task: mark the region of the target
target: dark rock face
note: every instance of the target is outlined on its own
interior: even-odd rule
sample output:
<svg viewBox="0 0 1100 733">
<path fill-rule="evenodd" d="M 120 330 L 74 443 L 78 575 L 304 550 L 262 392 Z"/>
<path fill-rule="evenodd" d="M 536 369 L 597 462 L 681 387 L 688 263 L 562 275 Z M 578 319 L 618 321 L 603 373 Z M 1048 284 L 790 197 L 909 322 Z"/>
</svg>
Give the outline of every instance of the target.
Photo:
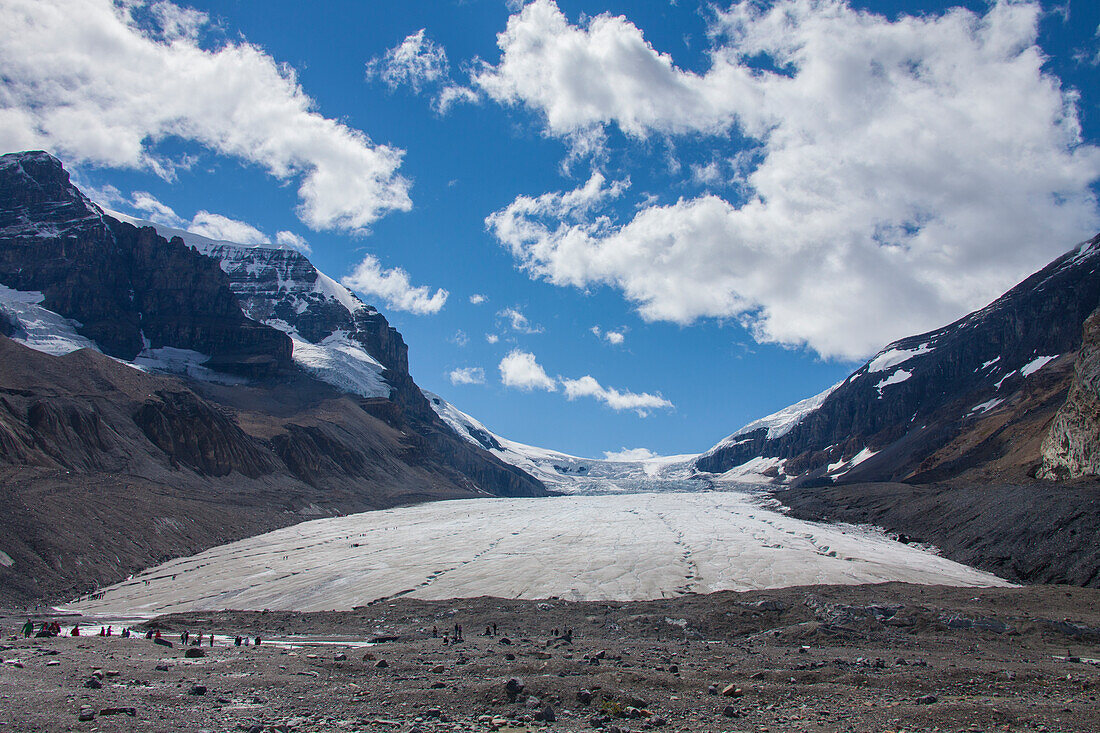
<svg viewBox="0 0 1100 733">
<path fill-rule="evenodd" d="M 1096 310 L 1084 323 L 1082 346 L 1075 361 L 1073 381 L 1066 401 L 1055 416 L 1042 446 L 1043 463 L 1038 472 L 1039 477 L 1059 480 L 1100 476 L 1100 310 Z"/>
<path fill-rule="evenodd" d="M 734 437 L 699 459 L 696 467 L 709 472 L 722 472 L 758 456 L 786 459 L 782 469 L 786 478 L 822 476 L 827 465 L 847 461 L 864 449 L 882 452 L 851 471 L 854 480 L 912 480 L 929 468 L 921 463 L 937 450 L 960 435 L 987 413 L 1025 387 L 1029 377 L 1020 371 L 1039 357 L 1067 355 L 1081 345 L 1081 325 L 1100 303 L 1100 235 L 1052 262 L 986 307 L 942 329 L 896 341 L 853 374 L 787 433 L 769 440 L 766 428 Z"/>
<path fill-rule="evenodd" d="M 291 343 L 284 333 L 245 318 L 219 267 L 176 240 L 168 243 L 151 228 L 139 229 L 106 216 L 69 182 L 69 177 L 59 161 L 43 152 L 0 155 L 0 283 L 18 290 L 43 292 L 43 307 L 82 323 L 80 332 L 100 345 L 107 354 L 131 360 L 145 347 L 144 337 L 152 348 L 167 346 L 194 350 L 211 356 L 208 367 L 252 377 L 267 377 L 290 365 Z"/>
<path fill-rule="evenodd" d="M 217 477 L 226 476 L 234 471 L 251 478 L 274 472 L 279 465 L 255 441 L 245 434 L 235 422 L 190 392 L 157 391 L 158 399 L 146 401 L 136 412 L 133 419 L 151 443 L 164 452 L 173 465 L 182 464 L 201 474 Z"/>
</svg>

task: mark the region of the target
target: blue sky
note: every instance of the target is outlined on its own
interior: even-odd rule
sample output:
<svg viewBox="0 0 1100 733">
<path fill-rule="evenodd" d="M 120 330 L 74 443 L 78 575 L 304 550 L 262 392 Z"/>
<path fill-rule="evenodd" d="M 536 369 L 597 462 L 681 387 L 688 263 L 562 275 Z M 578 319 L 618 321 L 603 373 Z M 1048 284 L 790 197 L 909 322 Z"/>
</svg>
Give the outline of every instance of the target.
<svg viewBox="0 0 1100 733">
<path fill-rule="evenodd" d="M 114 4 L 94 0 L 1 0 L 0 144 L 7 150 L 41 147 L 56 153 L 103 203 L 122 211 L 233 238 L 280 238 L 307 247 L 319 269 L 352 285 L 404 334 L 415 379 L 508 438 L 586 456 L 641 447 L 660 454 L 702 451 L 741 425 L 831 386 L 889 340 L 942 325 L 981 305 L 1100 227 L 1096 198 L 1100 166 L 1100 7 L 1091 0 L 1065 3 L 787 0 L 733 4 L 476 0 L 396 3 L 260 1 Z"/>
</svg>

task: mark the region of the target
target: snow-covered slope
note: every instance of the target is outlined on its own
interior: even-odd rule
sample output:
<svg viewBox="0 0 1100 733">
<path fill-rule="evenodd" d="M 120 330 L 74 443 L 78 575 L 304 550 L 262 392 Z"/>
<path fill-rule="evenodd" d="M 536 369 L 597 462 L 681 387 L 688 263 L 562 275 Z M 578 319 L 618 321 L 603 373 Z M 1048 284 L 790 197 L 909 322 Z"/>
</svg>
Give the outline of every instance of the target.
<svg viewBox="0 0 1100 733">
<path fill-rule="evenodd" d="M 556 451 L 527 445 L 503 438 L 493 433 L 477 420 L 456 408 L 438 395 L 425 391 L 425 395 L 438 415 L 463 438 L 487 450 L 505 462 L 522 469 L 556 491 L 572 494 L 590 494 L 633 493 L 663 491 L 696 491 L 708 489 L 708 484 L 697 476 L 692 466 L 697 455 L 660 456 L 639 460 L 614 460 L 582 458 Z"/>
<path fill-rule="evenodd" d="M 385 368 L 379 358 L 369 352 L 362 339 L 356 339 L 357 319 L 377 314 L 376 310 L 362 302 L 338 282 L 317 270 L 302 253 L 288 246 L 273 244 L 248 245 L 212 239 L 190 232 L 110 211 L 109 215 L 136 226 L 150 226 L 167 239 L 178 237 L 195 250 L 216 259 L 230 280 L 230 285 L 247 317 L 286 332 L 293 340 L 293 361 L 312 375 L 342 390 L 368 398 L 389 397 L 392 389 L 382 375 Z"/>
<path fill-rule="evenodd" d="M 39 305 L 45 296 L 40 292 L 17 291 L 0 284 L 0 322 L 7 321 L 10 338 L 38 351 L 57 356 L 83 348 L 97 348 L 93 342 L 77 333 L 75 323 Z"/>
</svg>

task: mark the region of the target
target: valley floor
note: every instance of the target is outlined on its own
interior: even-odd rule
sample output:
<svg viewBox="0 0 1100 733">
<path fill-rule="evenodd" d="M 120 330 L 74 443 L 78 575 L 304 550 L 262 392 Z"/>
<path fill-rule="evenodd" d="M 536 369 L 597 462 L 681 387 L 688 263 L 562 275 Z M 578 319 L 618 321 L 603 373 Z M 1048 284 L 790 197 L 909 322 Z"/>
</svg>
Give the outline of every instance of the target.
<svg viewBox="0 0 1100 733">
<path fill-rule="evenodd" d="M 167 649 L 141 637 L 13 638 L 22 617 L 6 615 L 0 645 L 0 730 L 7 731 L 379 731 L 643 731 L 854 731 L 1096 731 L 1100 715 L 1096 700 L 1100 678 L 1100 590 L 1053 586 L 975 589 L 896 584 L 800 587 L 742 593 L 728 592 L 640 602 L 581 602 L 484 598 L 433 601 L 399 598 L 344 612 L 229 612 L 178 614 L 152 621 L 176 646 Z M 178 635 L 183 631 L 264 637 L 263 646 L 235 647 L 222 638 L 200 658 L 186 659 Z M 446 645 L 431 629 L 451 633 L 456 623 L 464 628 L 464 642 Z M 95 675 L 103 679 L 95 690 L 85 684 Z M 495 623 L 498 636 L 483 635 Z M 82 710 L 94 720 L 78 722 Z"/>
</svg>

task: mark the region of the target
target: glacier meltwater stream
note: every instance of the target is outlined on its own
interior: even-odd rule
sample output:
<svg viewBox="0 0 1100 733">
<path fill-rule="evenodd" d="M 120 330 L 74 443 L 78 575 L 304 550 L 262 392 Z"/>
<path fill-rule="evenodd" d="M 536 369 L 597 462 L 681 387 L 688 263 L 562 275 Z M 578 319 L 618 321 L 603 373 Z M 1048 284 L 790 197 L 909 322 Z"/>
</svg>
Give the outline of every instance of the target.
<svg viewBox="0 0 1100 733">
<path fill-rule="evenodd" d="M 809 584 L 849 584 L 894 581 L 965 586 L 1008 585 L 999 578 L 890 539 L 869 529 L 804 522 L 764 507 L 750 493 L 706 492 L 448 501 L 311 521 L 212 549 L 191 557 L 174 560 L 71 604 L 72 608 L 95 614 L 146 614 L 193 610 L 242 609 L 302 610 L 347 609 L 379 599 L 402 596 L 430 599 L 487 595 L 504 597 L 623 600 L 658 598 L 693 592 L 760 589 Z"/>
</svg>

